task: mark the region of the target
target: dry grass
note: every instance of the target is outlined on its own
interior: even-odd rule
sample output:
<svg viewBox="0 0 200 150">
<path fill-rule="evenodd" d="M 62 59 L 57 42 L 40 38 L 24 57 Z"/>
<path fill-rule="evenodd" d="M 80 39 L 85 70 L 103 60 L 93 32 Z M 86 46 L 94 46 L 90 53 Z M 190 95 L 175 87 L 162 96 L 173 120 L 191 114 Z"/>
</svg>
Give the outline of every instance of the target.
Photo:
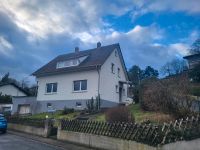
<svg viewBox="0 0 200 150">
<path fill-rule="evenodd" d="M 136 123 L 137 122 L 141 122 L 149 120 L 152 122 L 159 123 L 169 122 L 174 120 L 174 119 L 171 115 L 162 113 L 163 112 L 157 112 L 147 111 L 143 111 L 140 106 L 139 104 L 133 104 L 135 105 L 130 105 L 129 107 L 131 111 L 135 118 Z"/>
</svg>

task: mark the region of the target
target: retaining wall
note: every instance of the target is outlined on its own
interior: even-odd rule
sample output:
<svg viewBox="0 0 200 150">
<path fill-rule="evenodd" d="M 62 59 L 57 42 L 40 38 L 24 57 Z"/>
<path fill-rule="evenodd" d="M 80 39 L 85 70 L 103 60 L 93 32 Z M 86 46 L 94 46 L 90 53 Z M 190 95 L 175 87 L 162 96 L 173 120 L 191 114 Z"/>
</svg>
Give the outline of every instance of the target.
<svg viewBox="0 0 200 150">
<path fill-rule="evenodd" d="M 60 140 L 67 141 L 75 143 L 84 145 L 90 147 L 102 149 L 111 150 L 133 150 L 134 147 L 134 150 L 156 150 L 157 148 L 146 145 L 132 141 L 123 140 L 115 138 L 104 136 L 97 135 L 84 133 L 72 132 L 70 131 L 58 130 L 57 139 Z"/>
<path fill-rule="evenodd" d="M 49 127 L 45 125 L 45 128 L 40 128 L 32 126 L 17 124 L 12 123 L 8 123 L 8 128 L 9 130 L 13 130 L 17 131 L 31 134 L 44 137 L 48 137 L 50 133 L 50 129 Z"/>
<path fill-rule="evenodd" d="M 181 141 L 164 145 L 163 146 L 155 147 L 150 146 L 145 144 L 134 142 L 136 141 L 125 140 L 104 136 L 97 135 L 85 133 L 74 132 L 62 130 L 58 129 L 57 139 L 59 140 L 66 141 L 74 143 L 81 144 L 86 146 L 100 149 L 111 150 L 156 150 L 200 150 L 200 139 L 196 139 L 191 141 Z"/>
</svg>

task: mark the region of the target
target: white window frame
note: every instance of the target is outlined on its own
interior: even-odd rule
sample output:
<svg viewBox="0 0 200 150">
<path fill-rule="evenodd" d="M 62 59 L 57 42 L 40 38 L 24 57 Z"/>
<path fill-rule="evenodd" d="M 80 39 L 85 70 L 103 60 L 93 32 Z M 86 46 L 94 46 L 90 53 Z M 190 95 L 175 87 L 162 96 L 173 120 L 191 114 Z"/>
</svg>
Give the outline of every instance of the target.
<svg viewBox="0 0 200 150">
<path fill-rule="evenodd" d="M 74 80 L 73 83 L 73 92 L 86 92 L 88 90 L 88 86 L 86 78 L 85 80 Z M 74 86 L 75 82 L 80 82 L 79 86 L 79 90 L 74 90 Z M 81 90 L 82 86 L 82 81 L 86 81 L 86 90 Z"/>
<path fill-rule="evenodd" d="M 46 94 L 56 94 L 58 90 L 58 83 L 56 82 L 54 83 L 46 83 L 45 95 Z M 51 84 L 51 92 L 47 92 L 47 85 L 50 84 Z M 55 83 L 57 87 L 56 92 L 53 92 L 53 86 Z"/>
</svg>

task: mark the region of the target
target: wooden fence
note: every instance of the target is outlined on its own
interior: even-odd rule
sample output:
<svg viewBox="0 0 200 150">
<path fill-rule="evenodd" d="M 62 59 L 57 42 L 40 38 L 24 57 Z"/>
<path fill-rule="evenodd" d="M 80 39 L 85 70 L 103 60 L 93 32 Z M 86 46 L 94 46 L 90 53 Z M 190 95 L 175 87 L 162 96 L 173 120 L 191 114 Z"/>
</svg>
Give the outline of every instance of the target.
<svg viewBox="0 0 200 150">
<path fill-rule="evenodd" d="M 99 122 L 89 121 L 67 120 L 61 120 L 61 130 L 65 130 L 69 131 L 86 133 L 99 135 L 113 137 L 122 139 L 127 140 L 131 140 L 143 143 L 154 146 L 161 145 L 181 140 L 188 140 L 200 137 L 200 119 L 199 114 L 198 116 L 177 120 L 174 122 L 168 123 L 170 124 L 165 123 L 162 125 L 158 125 L 147 123 L 140 124 L 130 123 L 115 123 Z"/>
</svg>

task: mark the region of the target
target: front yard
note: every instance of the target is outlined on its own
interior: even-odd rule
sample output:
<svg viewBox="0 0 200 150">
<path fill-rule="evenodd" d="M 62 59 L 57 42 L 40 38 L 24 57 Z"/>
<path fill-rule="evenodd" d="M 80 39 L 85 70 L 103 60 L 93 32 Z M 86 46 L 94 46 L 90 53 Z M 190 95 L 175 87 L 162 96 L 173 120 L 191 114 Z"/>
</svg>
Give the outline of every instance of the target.
<svg viewBox="0 0 200 150">
<path fill-rule="evenodd" d="M 144 111 L 141 109 L 139 104 L 133 104 L 128 106 L 131 111 L 131 112 L 134 117 L 136 122 L 141 122 L 149 120 L 152 122 L 159 123 L 166 122 L 168 122 L 174 119 L 170 116 L 170 115 L 159 112 L 156 112 Z M 77 118 L 78 117 L 84 116 L 85 117 L 92 121 L 105 121 L 105 113 L 100 113 L 89 115 L 90 114 L 85 115 L 81 115 L 81 113 L 80 111 L 76 111 L 72 113 L 66 114 L 62 114 L 62 111 L 58 111 L 54 113 L 43 113 L 37 114 L 30 116 L 28 116 L 28 118 L 35 119 L 45 119 L 47 115 L 49 117 L 47 118 L 62 119 L 67 119 L 72 120 Z"/>
<path fill-rule="evenodd" d="M 37 114 L 29 116 L 27 116 L 27 118 L 34 119 L 45 119 L 48 115 L 48 118 L 61 119 L 67 119 L 72 120 L 76 117 L 80 115 L 80 112 L 75 112 L 67 114 L 63 115 L 65 114 L 62 114 L 62 111 L 57 111 L 54 113 L 47 113 L 49 112 Z"/>
</svg>

